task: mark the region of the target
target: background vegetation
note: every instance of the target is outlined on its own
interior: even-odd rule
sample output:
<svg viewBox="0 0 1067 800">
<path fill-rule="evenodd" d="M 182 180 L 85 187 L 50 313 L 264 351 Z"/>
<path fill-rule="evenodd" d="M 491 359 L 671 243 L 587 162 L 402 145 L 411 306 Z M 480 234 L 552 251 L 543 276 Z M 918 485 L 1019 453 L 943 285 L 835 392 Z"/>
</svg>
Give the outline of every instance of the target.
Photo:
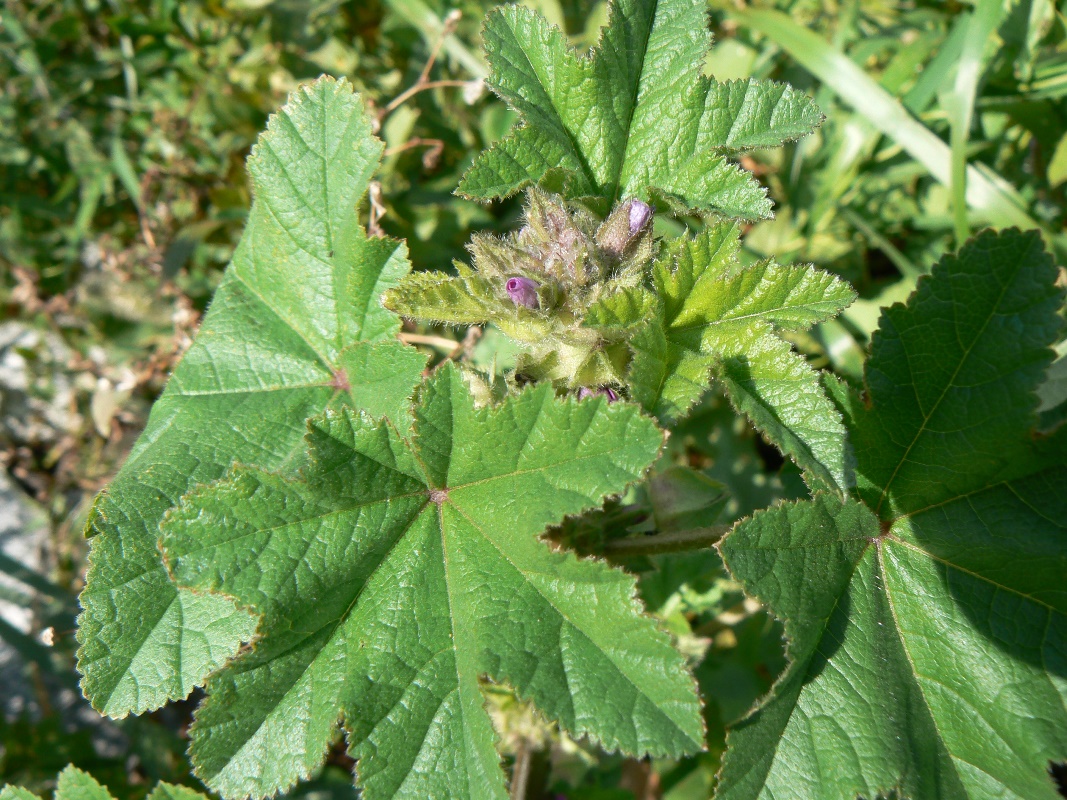
<svg viewBox="0 0 1067 800">
<path fill-rule="evenodd" d="M 492 2 L 417 0 L 214 0 L 197 4 L 167 0 L 6 0 L 0 22 L 0 458 L 0 779 L 44 792 L 69 761 L 88 771 L 121 799 L 145 797 L 158 779 L 193 785 L 184 751 L 190 704 L 115 723 L 103 720 L 80 699 L 73 668 L 75 599 L 85 571 L 82 526 L 89 501 L 120 465 L 199 320 L 241 231 L 250 199 L 243 165 L 249 146 L 289 90 L 323 72 L 346 77 L 375 105 L 388 153 L 367 213 L 372 229 L 407 239 L 415 269 L 444 269 L 476 229 L 507 230 L 517 221 L 516 202 L 482 207 L 451 195 L 473 156 L 508 130 L 514 115 L 482 89 L 479 26 Z M 984 225 L 1038 227 L 1063 261 L 1067 204 L 1067 4 L 1049 0 L 713 2 L 709 19 L 719 41 L 706 67 L 720 79 L 753 76 L 787 81 L 813 95 L 828 118 L 817 133 L 793 146 L 744 158 L 744 165 L 769 186 L 777 218 L 751 227 L 744 241 L 748 257 L 815 263 L 850 280 L 862 297 L 842 316 L 795 341 L 813 363 L 855 381 L 881 306 L 905 297 L 937 258 Z M 727 724 L 741 716 L 784 665 L 779 626 L 724 577 L 715 553 L 663 560 L 642 580 L 643 595 L 693 660 L 707 704 L 710 753 L 679 762 L 645 763 L 608 756 L 545 725 L 503 690 L 495 702 L 504 753 L 531 768 L 528 797 L 689 799 L 708 797 Z M 797 474 L 715 396 L 708 397 L 671 444 L 729 492 L 728 520 L 803 490 Z M 584 48 L 595 42 L 605 8 L 578 0 L 531 2 Z M 460 347 L 455 332 L 410 328 L 406 336 L 444 356 L 507 360 L 491 332 Z M 298 789 L 300 794 L 353 796 L 342 744 L 319 779 Z"/>
</svg>

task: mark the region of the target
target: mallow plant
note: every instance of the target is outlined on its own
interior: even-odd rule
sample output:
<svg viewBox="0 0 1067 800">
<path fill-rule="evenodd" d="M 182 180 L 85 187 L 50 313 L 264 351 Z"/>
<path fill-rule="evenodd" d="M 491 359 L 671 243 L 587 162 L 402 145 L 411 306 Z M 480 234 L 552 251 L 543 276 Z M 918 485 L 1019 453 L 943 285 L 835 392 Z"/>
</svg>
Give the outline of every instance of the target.
<svg viewBox="0 0 1067 800">
<path fill-rule="evenodd" d="M 785 623 L 787 665 L 769 693 L 730 732 L 715 791 L 722 798 L 1056 798 L 1050 767 L 1067 758 L 1067 455 L 1063 428 L 1038 426 L 1036 411 L 1063 404 L 1064 384 L 1045 382 L 1060 333 L 1062 290 L 1038 234 L 985 232 L 937 265 L 908 301 L 885 310 L 859 387 L 818 372 L 790 343 L 852 302 L 853 289 L 829 272 L 742 257 L 743 222 L 770 216 L 770 200 L 736 157 L 802 137 L 822 119 L 811 99 L 786 85 L 754 80 L 720 83 L 702 74 L 709 41 L 703 4 L 692 0 L 615 0 L 598 47 L 580 55 L 538 14 L 516 5 L 490 13 L 483 31 L 492 87 L 521 117 L 514 131 L 475 160 L 457 192 L 485 202 L 522 192 L 523 221 L 511 234 L 473 238 L 468 261 L 445 271 L 411 271 L 403 243 L 366 234 L 359 207 L 383 151 L 362 101 L 345 82 L 324 78 L 298 91 L 270 121 L 248 162 L 256 193 L 245 232 L 195 340 L 172 375 L 126 465 L 95 503 L 87 528 L 93 542 L 78 631 L 83 693 L 109 717 L 144 713 L 205 687 L 191 732 L 192 764 L 205 786 L 228 800 L 274 796 L 316 771 L 342 728 L 363 798 L 507 798 L 508 780 L 485 699 L 488 683 L 504 684 L 570 735 L 631 756 L 679 759 L 705 748 L 705 717 L 690 663 L 639 599 L 634 577 L 608 557 L 611 544 L 718 551 L 737 583 Z M 713 387 L 802 473 L 809 497 L 755 511 L 721 537 L 715 484 L 664 454 L 667 437 Z M 397 338 L 402 318 L 454 326 L 491 325 L 518 347 L 516 367 L 502 372 L 465 361 L 436 364 Z M 652 527 L 606 526 L 605 502 L 626 495 L 629 511 L 650 504 Z"/>
</svg>

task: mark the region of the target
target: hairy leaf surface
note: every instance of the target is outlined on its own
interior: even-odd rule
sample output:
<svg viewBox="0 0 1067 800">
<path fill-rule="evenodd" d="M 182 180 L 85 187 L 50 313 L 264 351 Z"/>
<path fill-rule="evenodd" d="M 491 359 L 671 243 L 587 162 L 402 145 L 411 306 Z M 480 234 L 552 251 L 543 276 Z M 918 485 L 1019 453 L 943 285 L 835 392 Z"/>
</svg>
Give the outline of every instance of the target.
<svg viewBox="0 0 1067 800">
<path fill-rule="evenodd" d="M 292 481 L 263 470 L 240 467 L 225 482 L 192 492 L 163 525 L 165 556 L 179 585 L 232 597 L 261 617 L 256 646 L 212 679 L 194 726 L 192 752 L 198 775 L 225 797 L 265 796 L 286 788 L 320 764 L 342 719 L 361 784 L 366 798 L 505 798 L 506 792 L 478 679 L 483 675 L 509 682 L 567 729 L 628 753 L 677 756 L 700 749 L 704 733 L 694 683 L 667 637 L 641 611 L 632 577 L 604 563 L 553 550 L 538 537 L 546 526 L 589 508 L 638 479 L 659 454 L 663 435 L 635 406 L 598 399 L 560 401 L 546 383 L 490 408 L 477 409 L 458 370 L 448 366 L 423 386 L 410 439 L 349 409 L 312 419 L 307 441 L 311 453 L 302 481 Z"/>
<path fill-rule="evenodd" d="M 736 260 L 739 245 L 737 225 L 718 222 L 693 238 L 680 238 L 666 244 L 652 271 L 660 307 L 630 342 L 635 354 L 630 376 L 635 398 L 656 416 L 673 420 L 686 412 L 707 387 L 709 373 L 717 377 L 736 408 L 745 413 L 764 434 L 802 467 L 841 491 L 846 491 L 851 480 L 845 458 L 845 430 L 839 413 L 823 391 L 816 372 L 777 335 L 778 331 L 802 330 L 839 312 L 856 297 L 850 286 L 834 276 L 808 266 L 780 266 L 766 261 L 745 267 Z"/>
<path fill-rule="evenodd" d="M 382 152 L 360 100 L 345 82 L 323 79 L 293 95 L 289 104 L 273 117 L 248 162 L 256 193 L 246 230 L 196 338 L 152 410 L 148 425 L 116 479 L 96 501 L 87 529 L 94 537 L 78 632 L 83 691 L 97 709 L 114 717 L 148 710 L 185 695 L 211 671 L 225 663 L 254 630 L 255 621 L 227 599 L 178 590 L 170 583 L 156 547 L 161 517 L 191 486 L 220 478 L 235 461 L 275 469 L 293 465 L 303 457 L 304 419 L 327 408 L 349 405 L 401 420 L 425 362 L 421 355 L 395 341 L 399 318 L 379 306 L 378 296 L 409 270 L 403 244 L 366 237 L 355 212 Z"/>
<path fill-rule="evenodd" d="M 521 114 L 523 124 L 477 159 L 460 184 L 461 195 L 484 200 L 511 195 L 528 184 L 542 183 L 571 197 L 636 198 L 648 200 L 653 189 L 692 209 L 711 210 L 730 216 L 756 219 L 771 216 L 764 188 L 727 158 L 750 148 L 773 147 L 808 134 L 822 119 L 810 98 L 786 85 L 754 80 L 719 83 L 701 75 L 710 40 L 705 5 L 684 0 L 619 0 L 611 5 L 610 21 L 597 48 L 586 58 L 569 48 L 562 33 L 537 13 L 517 4 L 492 12 L 483 31 L 493 89 Z"/>
<path fill-rule="evenodd" d="M 730 733 L 718 797 L 735 798 L 898 796 L 913 798 L 1057 798 L 1047 768 L 1067 754 L 1067 503 L 1067 452 L 1039 453 L 1032 438 L 1038 387 L 1052 358 L 1062 293 L 1054 287 L 1055 271 L 1037 233 L 983 233 L 937 266 L 907 303 L 886 310 L 867 367 L 868 406 L 835 384 L 854 438 L 860 501 L 823 496 L 762 511 L 739 524 L 720 546 L 727 565 L 738 579 L 785 621 L 791 664 L 766 701 Z"/>
</svg>

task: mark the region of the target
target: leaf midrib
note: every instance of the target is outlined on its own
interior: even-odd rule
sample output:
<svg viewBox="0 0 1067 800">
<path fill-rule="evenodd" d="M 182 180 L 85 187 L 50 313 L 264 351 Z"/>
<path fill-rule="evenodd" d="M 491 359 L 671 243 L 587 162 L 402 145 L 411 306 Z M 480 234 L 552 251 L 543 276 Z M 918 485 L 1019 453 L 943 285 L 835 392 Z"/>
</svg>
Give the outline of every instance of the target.
<svg viewBox="0 0 1067 800">
<path fill-rule="evenodd" d="M 613 665 L 617 671 L 633 688 L 638 696 L 645 698 L 655 710 L 659 714 L 673 727 L 692 742 L 691 738 L 674 719 L 665 713 L 655 701 L 642 691 L 640 687 L 612 656 L 603 649 L 589 633 L 577 624 L 549 597 L 541 589 L 536 582 L 531 580 L 525 570 L 521 569 L 473 519 L 456 503 L 450 502 L 451 507 L 470 524 L 493 549 L 519 574 L 523 576 L 527 585 L 534 589 L 542 599 L 558 613 L 561 619 L 593 645 Z M 589 731 L 580 731 L 596 740 L 600 739 Z M 704 742 L 694 742 L 699 745 Z"/>
<path fill-rule="evenodd" d="M 532 76 L 550 101 L 548 105 L 566 139 L 566 143 L 575 159 L 580 166 L 590 186 L 596 188 L 599 184 L 577 142 L 560 114 L 558 109 L 553 100 L 553 95 L 544 84 L 528 53 L 528 48 L 519 47 Z M 575 60 L 580 58 L 564 41 L 563 46 L 565 55 L 571 59 L 571 66 L 581 70 L 581 64 Z M 502 87 L 499 80 L 492 80 L 492 87 L 505 96 L 513 94 Z M 521 41 L 513 27 L 508 23 L 509 30 L 516 41 Z M 530 122 L 525 115 L 520 113 L 524 123 L 523 128 L 528 127 Z M 490 53 L 490 61 L 495 72 L 496 66 Z"/>
<path fill-rule="evenodd" d="M 614 180 L 615 186 L 611 200 L 612 206 L 619 201 L 623 188 L 623 176 L 627 174 L 631 151 L 633 119 L 637 109 L 641 85 L 644 75 L 649 43 L 651 39 L 659 6 L 659 0 L 653 0 L 649 16 L 648 32 L 641 44 L 640 64 L 641 68 L 634 81 L 632 94 L 625 126 L 625 140 L 623 148 L 623 157 Z M 615 13 L 620 13 L 616 7 Z"/>
<path fill-rule="evenodd" d="M 897 463 L 891 475 L 882 488 L 874 514 L 879 515 L 883 504 L 889 495 L 890 488 L 905 463 L 907 463 L 909 454 L 926 431 L 927 426 L 951 389 L 955 388 L 954 381 L 969 359 L 972 351 L 977 346 L 1005 296 L 1011 287 L 1019 267 L 1004 281 L 996 300 L 990 307 L 980 329 L 968 344 L 957 365 L 929 412 L 924 414 L 918 391 L 918 383 L 913 379 L 912 384 L 917 408 L 923 416 L 922 423 Z M 907 362 L 909 374 L 915 377 L 908 348 L 902 346 L 902 351 Z M 961 307 L 959 303 L 952 303 L 953 315 L 953 324 L 958 325 L 957 309 Z M 953 287 L 950 281 L 948 285 L 950 294 Z M 1018 264 L 1023 265 L 1025 260 L 1019 259 Z"/>
</svg>

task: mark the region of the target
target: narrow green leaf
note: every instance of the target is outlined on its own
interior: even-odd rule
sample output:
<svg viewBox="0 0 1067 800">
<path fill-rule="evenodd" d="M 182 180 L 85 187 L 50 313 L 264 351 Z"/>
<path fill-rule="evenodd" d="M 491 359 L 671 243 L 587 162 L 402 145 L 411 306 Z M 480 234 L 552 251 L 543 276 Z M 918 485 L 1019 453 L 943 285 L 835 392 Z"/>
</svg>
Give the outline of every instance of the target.
<svg viewBox="0 0 1067 800">
<path fill-rule="evenodd" d="M 133 203 L 139 212 L 143 211 L 143 203 L 140 184 L 136 171 L 127 154 L 121 139 L 116 136 L 111 140 L 110 157 L 112 170 L 122 184 Z"/>
<path fill-rule="evenodd" d="M 226 798 L 269 795 L 288 787 L 320 764 L 342 718 L 365 798 L 504 798 L 506 793 L 478 680 L 481 675 L 508 682 L 570 731 L 631 754 L 678 756 L 701 748 L 703 729 L 693 683 L 679 654 L 641 611 L 632 577 L 601 562 L 551 550 L 538 536 L 548 525 L 590 508 L 639 478 L 659 454 L 663 434 L 630 404 L 556 399 L 549 384 L 532 388 L 494 408 L 477 409 L 458 370 L 447 366 L 424 386 L 411 440 L 348 409 L 313 420 L 308 437 L 310 456 L 303 480 L 294 482 L 261 470 L 238 468 L 226 482 L 192 492 L 164 525 L 163 548 L 178 583 L 200 591 L 221 592 L 261 616 L 256 647 L 213 678 L 193 729 L 192 755 L 199 775 Z"/>
<path fill-rule="evenodd" d="M 725 157 L 754 147 L 772 147 L 808 134 L 822 119 L 810 98 L 786 85 L 752 80 L 720 84 L 701 75 L 711 37 L 707 31 L 705 6 L 682 0 L 661 0 L 657 3 L 616 0 L 600 45 L 586 58 L 569 49 L 562 33 L 538 14 L 521 6 L 508 6 L 491 13 L 483 33 L 490 65 L 489 85 L 521 114 L 523 124 L 477 159 L 458 189 L 466 197 L 485 200 L 510 195 L 527 185 L 547 181 L 571 197 L 596 196 L 614 201 L 627 196 L 650 200 L 650 189 L 659 190 L 687 208 L 718 211 L 729 216 L 757 219 L 770 216 L 770 204 L 759 184 Z"/>
<path fill-rule="evenodd" d="M 943 99 L 942 104 L 951 124 L 950 140 L 951 158 L 951 188 L 957 243 L 961 245 L 970 233 L 966 196 L 967 174 L 967 152 L 979 79 L 990 41 L 1008 10 L 1002 0 L 977 0 L 974 10 L 969 14 L 967 32 L 956 68 L 955 82 L 952 91 Z"/>
<path fill-rule="evenodd" d="M 475 78 L 483 78 L 486 73 L 485 65 L 477 54 L 471 51 L 460 37 L 453 33 L 446 34 L 446 24 L 429 5 L 421 0 L 385 0 L 385 5 L 416 28 L 424 39 L 427 47 L 432 48 L 440 46 L 449 57 L 461 65 Z"/>
<path fill-rule="evenodd" d="M 357 207 L 382 152 L 360 100 L 345 82 L 323 79 L 293 95 L 288 105 L 272 117 L 249 162 L 256 196 L 245 233 L 194 342 L 175 371 L 123 469 L 94 505 L 87 531 L 94 535 L 78 633 L 82 689 L 97 710 L 118 717 L 151 709 L 188 694 L 211 671 L 223 665 L 254 630 L 254 620 L 227 599 L 177 590 L 169 580 L 156 547 L 161 517 L 191 486 L 221 478 L 233 462 L 276 468 L 295 464 L 303 455 L 304 418 L 345 403 L 366 408 L 375 414 L 393 414 L 406 407 L 425 361 L 394 340 L 400 319 L 379 306 L 378 296 L 409 270 L 402 244 L 368 237 L 358 224 Z"/>
</svg>

